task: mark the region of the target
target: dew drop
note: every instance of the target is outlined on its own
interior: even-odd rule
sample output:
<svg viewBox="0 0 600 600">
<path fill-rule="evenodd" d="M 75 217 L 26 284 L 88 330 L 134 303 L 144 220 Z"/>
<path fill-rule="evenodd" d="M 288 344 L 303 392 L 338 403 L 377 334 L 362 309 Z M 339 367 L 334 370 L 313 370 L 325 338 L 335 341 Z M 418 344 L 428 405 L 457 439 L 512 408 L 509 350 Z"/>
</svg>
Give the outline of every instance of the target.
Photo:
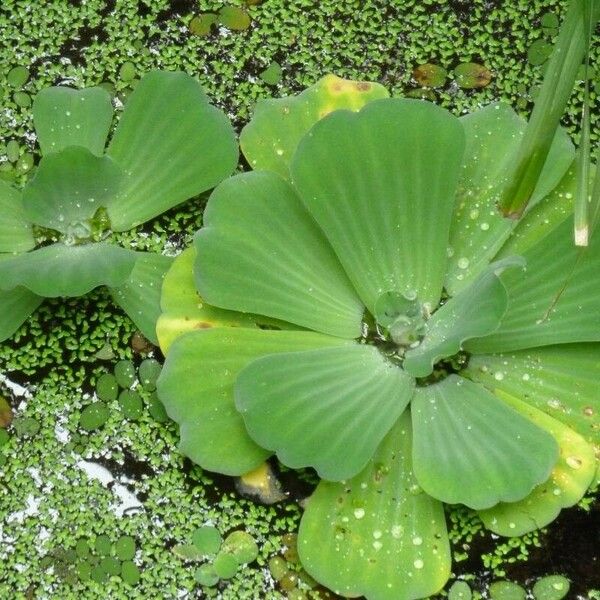
<svg viewBox="0 0 600 600">
<path fill-rule="evenodd" d="M 579 469 L 582 465 L 582 461 L 578 457 L 572 456 L 570 456 L 566 458 L 566 462 L 569 467 L 573 469 Z"/>
<path fill-rule="evenodd" d="M 364 518 L 365 514 L 365 510 L 362 508 L 358 508 L 354 510 L 354 515 L 356 519 L 360 519 Z"/>
<path fill-rule="evenodd" d="M 457 264 L 460 269 L 467 269 L 469 265 L 469 259 L 465 257 L 463 257 L 459 259 Z"/>
<path fill-rule="evenodd" d="M 416 569 L 421 569 L 424 567 L 424 563 L 423 560 L 419 559 L 416 559 L 413 564 Z"/>
</svg>

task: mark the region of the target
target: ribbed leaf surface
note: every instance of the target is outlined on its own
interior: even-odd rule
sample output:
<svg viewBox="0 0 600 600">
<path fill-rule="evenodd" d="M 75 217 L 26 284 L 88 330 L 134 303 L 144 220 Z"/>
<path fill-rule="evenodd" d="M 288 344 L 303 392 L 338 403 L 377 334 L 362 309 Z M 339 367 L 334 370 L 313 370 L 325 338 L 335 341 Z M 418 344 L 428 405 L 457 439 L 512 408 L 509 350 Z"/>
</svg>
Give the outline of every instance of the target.
<svg viewBox="0 0 600 600">
<path fill-rule="evenodd" d="M 138 253 L 134 268 L 125 283 L 119 287 L 110 289 L 111 294 L 116 303 L 122 307 L 147 339 L 154 343 L 158 342 L 156 330 L 156 323 L 161 313 L 160 303 L 161 293 L 161 288 L 165 274 L 173 262 L 173 258 L 152 253 Z"/>
<path fill-rule="evenodd" d="M 414 432 L 413 458 L 415 476 L 425 491 L 436 498 L 450 504 L 460 503 L 475 509 L 489 508 L 501 501 L 510 502 L 521 500 L 537 485 L 547 480 L 557 459 L 557 445 L 552 436 L 529 421 L 489 392 L 484 387 L 455 375 L 451 375 L 437 384 L 417 389 L 411 406 Z"/>
<path fill-rule="evenodd" d="M 597 463 L 593 446 L 587 443 L 584 438 L 562 423 L 516 398 L 504 393 L 498 393 L 503 401 L 534 423 L 551 434 L 559 445 L 560 450 L 559 459 L 548 480 L 536 488 L 522 500 L 516 503 L 501 503 L 478 514 L 488 529 L 500 535 L 515 537 L 545 526 L 554 520 L 562 509 L 576 504 L 583 496 L 594 479 Z"/>
<path fill-rule="evenodd" d="M 30 221 L 38 225 L 60 231 L 67 234 L 75 227 L 91 219 L 99 207 L 107 205 L 116 194 L 122 179 L 122 171 L 108 156 L 98 157 L 83 147 L 69 147 L 57 153 L 50 154 L 42 159 L 34 177 L 24 189 L 23 202 L 25 212 Z"/>
<path fill-rule="evenodd" d="M 291 186 L 277 174 L 269 172 L 253 172 L 234 177 L 221 184 L 212 195 L 204 214 L 204 226 L 196 236 L 195 243 L 198 254 L 195 270 L 196 285 L 201 295 L 208 303 L 225 309 L 258 313 L 336 336 L 354 338 L 359 337 L 363 308 L 334 253 Z"/>
<path fill-rule="evenodd" d="M 469 377 L 482 383 L 491 390 L 498 390 L 520 399 L 567 425 L 593 444 L 600 445 L 600 407 L 598 397 L 600 365 L 600 344 L 589 344 L 568 344 L 523 350 L 507 354 L 472 356 L 465 373 Z"/>
<path fill-rule="evenodd" d="M 24 252 L 33 248 L 35 244 L 30 223 L 27 219 L 23 209 L 21 192 L 16 189 L 3 180 L 0 180 L 0 253 L 19 252 Z"/>
<path fill-rule="evenodd" d="M 372 600 L 413 600 L 433 595 L 443 587 L 450 575 L 451 557 L 442 504 L 421 491 L 415 480 L 411 466 L 411 429 L 410 418 L 407 411 L 383 441 L 373 458 L 361 473 L 349 481 L 338 483 L 322 481 L 310 498 L 300 524 L 298 549 L 303 567 L 318 581 L 344 597 L 364 596 Z"/>
<path fill-rule="evenodd" d="M 22 287 L 18 287 L 8 291 L 0 291 L 0 343 L 12 336 L 38 306 L 42 303 L 43 299 Z"/>
<path fill-rule="evenodd" d="M 96 156 L 102 155 L 113 116 L 113 109 L 109 92 L 99 87 L 77 90 L 66 87 L 50 87 L 39 92 L 34 99 L 33 108 L 34 125 L 43 156 L 60 151 L 69 146 L 79 146 L 87 149 Z"/>
<path fill-rule="evenodd" d="M 464 135 L 459 121 L 448 112 L 432 104 L 407 99 L 386 99 L 371 102 L 357 114 L 340 110 L 318 122 L 302 140 L 294 157 L 291 169 L 293 180 L 305 204 L 328 238 L 365 305 L 373 313 L 376 300 L 385 292 L 416 293 L 421 302 L 435 306 L 440 296 L 445 270 L 449 230 L 459 169 L 464 147 Z"/>
<path fill-rule="evenodd" d="M 388 91 L 382 86 L 375 83 L 345 80 L 330 74 L 326 76 L 296 96 L 258 101 L 253 117 L 241 132 L 240 143 L 243 153 L 254 170 L 273 170 L 285 178 L 289 178 L 289 167 L 291 159 L 302 137 L 317 121 L 333 111 L 341 109 L 358 110 L 370 101 L 388 97 Z"/>
<path fill-rule="evenodd" d="M 234 383 L 240 371 L 255 359 L 272 353 L 296 351 L 347 343 L 339 339 L 310 332 L 274 331 L 239 328 L 215 328 L 187 333 L 175 340 L 170 349 L 158 383 L 158 394 L 170 417 L 180 425 L 180 451 L 205 469 L 230 475 L 240 475 L 258 467 L 270 453 L 257 445 L 248 435 L 243 421 L 234 404 Z"/>
<path fill-rule="evenodd" d="M 67 246 L 59 242 L 39 249 L 0 261 L 0 290 L 10 290 L 21 285 L 41 297 L 80 296 L 101 285 L 116 287 L 124 283 L 135 265 L 136 253 L 108 243 L 102 243 Z"/>
<path fill-rule="evenodd" d="M 600 277 L 600 236 L 593 236 L 590 246 L 585 250 L 576 249 L 572 241 L 573 222 L 571 217 L 525 253 L 527 268 L 525 273 L 513 270 L 502 274 L 501 278 L 507 289 L 509 297 L 508 309 L 498 329 L 489 336 L 465 343 L 466 350 L 476 353 L 499 352 L 562 343 L 592 341 L 600 341 Z"/>
<path fill-rule="evenodd" d="M 197 81 L 184 73 L 155 71 L 144 76 L 128 99 L 124 111 L 107 152 L 127 174 L 121 193 L 109 207 L 111 222 L 115 231 L 122 231 L 144 222 L 176 205 L 213 187 L 234 171 L 238 158 L 238 151 L 233 128 L 223 112 L 211 106 Z"/>
<path fill-rule="evenodd" d="M 527 123 L 508 104 L 495 103 L 460 118 L 466 133 L 466 150 L 450 237 L 451 256 L 446 279 L 446 287 L 451 294 L 455 294 L 482 271 L 508 237 L 515 225 L 515 220 L 503 218 L 496 205 L 499 198 L 499 184 L 503 183 L 503 178 L 517 151 Z M 563 129 L 559 129 L 529 206 L 536 204 L 556 186 L 574 160 L 574 147 L 568 135 Z"/>
<path fill-rule="evenodd" d="M 352 477 L 362 470 L 373 455 L 377 447 L 409 403 L 413 392 L 413 380 L 397 366 L 390 364 L 375 347 L 354 344 L 349 346 L 267 356 L 250 363 L 240 374 L 235 386 L 236 405 L 243 417 L 249 434 L 260 446 L 274 451 L 282 462 L 292 468 L 314 466 L 321 478 L 337 481 Z"/>
</svg>

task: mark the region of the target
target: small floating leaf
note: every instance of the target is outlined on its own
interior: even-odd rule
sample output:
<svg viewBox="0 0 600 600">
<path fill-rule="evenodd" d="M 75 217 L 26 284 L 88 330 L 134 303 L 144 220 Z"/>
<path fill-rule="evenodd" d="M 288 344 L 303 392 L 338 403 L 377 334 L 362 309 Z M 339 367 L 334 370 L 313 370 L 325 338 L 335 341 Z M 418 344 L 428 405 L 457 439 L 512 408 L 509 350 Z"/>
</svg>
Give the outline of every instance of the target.
<svg viewBox="0 0 600 600">
<path fill-rule="evenodd" d="M 187 561 L 199 561 L 203 559 L 204 555 L 197 549 L 195 545 L 191 544 L 176 544 L 172 549 L 173 553 L 180 558 Z"/>
<path fill-rule="evenodd" d="M 532 590 L 535 600 L 561 600 L 568 594 L 570 587 L 570 582 L 566 577 L 559 575 L 545 577 L 537 581 Z"/>
<path fill-rule="evenodd" d="M 10 439 L 10 435 L 8 433 L 5 429 L 0 428 L 0 448 L 7 444 Z"/>
<path fill-rule="evenodd" d="M 540 22 L 543 27 L 549 29 L 557 29 L 559 26 L 559 20 L 556 14 L 551 12 L 548 12 L 541 16 Z"/>
<path fill-rule="evenodd" d="M 20 155 L 20 147 L 18 143 L 14 140 L 10 140 L 6 146 L 6 154 L 9 161 L 13 163 L 17 161 Z"/>
<path fill-rule="evenodd" d="M 274 61 L 263 71 L 260 73 L 260 77 L 263 81 L 269 85 L 276 85 L 280 82 L 282 75 L 282 68 L 279 63 Z"/>
<path fill-rule="evenodd" d="M 37 434 L 40 428 L 40 424 L 35 418 L 31 417 L 21 417 L 13 420 L 13 425 L 15 432 L 18 437 L 32 437 Z"/>
<path fill-rule="evenodd" d="M 25 173 L 29 172 L 32 168 L 34 164 L 34 156 L 30 153 L 24 153 L 18 160 L 16 165 L 17 170 L 21 173 Z"/>
<path fill-rule="evenodd" d="M 413 71 L 413 77 L 420 86 L 427 88 L 434 88 L 441 87 L 445 84 L 447 77 L 447 71 L 441 66 L 429 63 L 428 63 L 417 66 Z"/>
<path fill-rule="evenodd" d="M 217 554 L 217 553 L 221 547 L 222 541 L 221 535 L 215 527 L 211 526 L 204 526 L 195 530 L 192 536 L 192 543 L 202 555 L 206 555 L 208 556 Z"/>
<path fill-rule="evenodd" d="M 126 584 L 131 585 L 135 585 L 139 581 L 140 577 L 140 573 L 138 567 L 131 561 L 124 561 L 121 566 L 121 577 Z"/>
<path fill-rule="evenodd" d="M 20 88 L 26 83 L 29 78 L 29 71 L 26 67 L 22 66 L 18 66 L 13 68 L 8 72 L 7 77 L 7 82 L 11 87 L 16 88 Z"/>
<path fill-rule="evenodd" d="M 191 34 L 199 36 L 206 36 L 210 34 L 213 24 L 217 23 L 218 16 L 214 13 L 204 13 L 197 16 L 193 17 L 189 24 L 189 29 Z"/>
<path fill-rule="evenodd" d="M 115 544 L 115 552 L 117 557 L 122 561 L 129 560 L 133 559 L 135 555 L 136 550 L 136 546 L 135 541 L 133 537 L 124 535 L 119 538 Z"/>
<path fill-rule="evenodd" d="M 119 72 L 119 76 L 122 81 L 129 82 L 135 78 L 136 74 L 136 67 L 132 62 L 128 61 L 121 65 Z"/>
<path fill-rule="evenodd" d="M 526 592 L 522 587 L 515 583 L 506 581 L 493 582 L 489 587 L 490 600 L 525 600 L 526 596 Z"/>
<path fill-rule="evenodd" d="M 112 544 L 110 538 L 106 535 L 99 535 L 96 539 L 94 545 L 96 552 L 101 556 L 107 556 L 111 554 L 112 548 Z"/>
<path fill-rule="evenodd" d="M 155 391 L 149 398 L 148 406 L 148 410 L 152 418 L 159 423 L 163 423 L 169 421 L 168 416 L 165 409 L 163 405 L 160 401 Z"/>
<path fill-rule="evenodd" d="M 14 101 L 20 108 L 26 108 L 30 107 L 32 103 L 31 96 L 25 92 L 18 91 L 13 96 Z"/>
<path fill-rule="evenodd" d="M 12 422 L 13 414 L 12 410 L 9 404 L 6 399 L 0 396 L 0 428 L 5 428 Z"/>
<path fill-rule="evenodd" d="M 218 14 L 219 22 L 227 28 L 236 31 L 246 30 L 250 26 L 251 22 L 250 17 L 246 11 L 236 6 L 226 6 L 221 8 Z"/>
<path fill-rule="evenodd" d="M 211 564 L 204 564 L 196 569 L 194 576 L 195 580 L 202 586 L 210 587 L 214 586 L 219 582 L 219 578 L 213 565 Z"/>
<path fill-rule="evenodd" d="M 139 379 L 143 388 L 149 391 L 154 391 L 156 388 L 156 383 L 162 368 L 161 364 L 156 359 L 146 359 L 139 365 Z"/>
<path fill-rule="evenodd" d="M 239 563 L 233 554 L 222 552 L 214 559 L 214 565 L 215 573 L 222 579 L 229 579 L 234 576 L 238 569 Z"/>
<path fill-rule="evenodd" d="M 228 535 L 223 544 L 222 550 L 225 552 L 231 553 L 237 560 L 239 564 L 247 564 L 252 562 L 257 558 L 259 550 L 255 540 L 249 533 L 239 530 L 241 531 L 235 531 Z"/>
<path fill-rule="evenodd" d="M 102 402 L 96 402 L 85 407 L 80 416 L 80 426 L 84 429 L 91 432 L 99 428 L 106 422 L 110 415 L 110 413 L 106 405 Z"/>
<path fill-rule="evenodd" d="M 470 89 L 486 87 L 490 82 L 492 78 L 492 74 L 490 70 L 484 66 L 477 63 L 461 63 L 454 69 L 454 74 L 456 82 L 461 88 Z"/>
<path fill-rule="evenodd" d="M 96 386 L 96 392 L 99 399 L 109 402 L 115 400 L 118 394 L 118 384 L 114 375 L 106 373 L 99 377 Z"/>
<path fill-rule="evenodd" d="M 114 375 L 117 382 L 122 388 L 129 388 L 134 383 L 136 376 L 134 364 L 129 360 L 120 360 L 115 366 L 114 371 Z"/>
<path fill-rule="evenodd" d="M 455 581 L 450 588 L 448 594 L 448 600 L 471 600 L 472 596 L 472 591 L 468 584 L 464 581 Z"/>
<path fill-rule="evenodd" d="M 534 41 L 528 50 L 527 56 L 530 63 L 535 66 L 545 63 L 551 55 L 553 48 L 552 44 L 543 39 L 539 39 Z"/>
<path fill-rule="evenodd" d="M 139 419 L 141 417 L 143 410 L 143 403 L 141 397 L 137 392 L 130 390 L 123 390 L 119 396 L 119 401 L 123 415 L 126 419 L 133 420 Z"/>
</svg>

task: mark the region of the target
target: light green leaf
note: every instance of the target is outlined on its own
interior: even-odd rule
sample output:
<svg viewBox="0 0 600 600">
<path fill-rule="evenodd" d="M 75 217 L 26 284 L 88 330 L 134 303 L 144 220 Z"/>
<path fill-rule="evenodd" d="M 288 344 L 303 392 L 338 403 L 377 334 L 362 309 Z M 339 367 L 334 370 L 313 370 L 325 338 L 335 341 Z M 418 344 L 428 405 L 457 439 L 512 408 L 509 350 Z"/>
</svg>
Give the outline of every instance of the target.
<svg viewBox="0 0 600 600">
<path fill-rule="evenodd" d="M 358 110 L 370 101 L 388 97 L 390 93 L 382 86 L 375 83 L 345 80 L 330 74 L 324 77 L 298 95 L 274 99 L 266 99 L 258 102 L 253 117 L 241 132 L 240 143 L 242 151 L 253 169 L 275 171 L 285 178 L 289 178 L 289 166 L 293 155 L 303 135 L 319 120 L 331 112 L 339 109 Z"/>
<path fill-rule="evenodd" d="M 127 174 L 119 196 L 108 207 L 113 230 L 123 231 L 146 221 L 186 200 L 212 188 L 234 171 L 238 160 L 237 144 L 232 126 L 223 112 L 210 105 L 198 82 L 182 72 L 166 72 L 154 71 L 143 77 L 127 100 L 124 111 L 108 149 L 108 153 Z"/>
<path fill-rule="evenodd" d="M 567 425 L 596 446 L 600 446 L 600 408 L 598 404 L 598 373 L 600 373 L 600 344 L 591 344 L 568 344 L 523 350 L 506 354 L 472 356 L 468 366 L 464 371 L 465 375 L 474 380 L 482 383 L 490 390 L 509 394 L 524 401 Z"/>
<path fill-rule="evenodd" d="M 30 250 L 35 246 L 35 242 L 30 224 L 25 215 L 22 204 L 22 193 L 6 182 L 0 179 L 0 253 L 19 252 L 24 252 Z"/>
<path fill-rule="evenodd" d="M 433 595 L 443 587 L 450 575 L 451 557 L 442 504 L 422 492 L 416 483 L 411 466 L 411 429 L 410 418 L 407 411 L 383 441 L 372 460 L 360 474 L 349 481 L 338 483 L 322 481 L 309 499 L 300 525 L 298 547 L 302 565 L 312 577 L 338 594 L 348 597 L 364 596 L 372 600 L 413 600 Z"/>
<path fill-rule="evenodd" d="M 33 118 L 38 139 L 43 155 L 58 152 L 69 146 L 82 146 L 98 157 L 102 155 L 112 120 L 113 109 L 109 92 L 99 87 L 77 90 L 66 87 L 52 87 L 41 90 L 36 96 L 33 105 Z"/>
<path fill-rule="evenodd" d="M 561 509 L 572 506 L 581 499 L 594 479 L 597 465 L 594 449 L 585 439 L 563 424 L 524 402 L 505 393 L 497 392 L 498 396 L 507 404 L 532 422 L 552 435 L 560 448 L 559 458 L 548 480 L 535 488 L 528 496 L 516 503 L 501 503 L 478 514 L 487 528 L 497 534 L 511 537 L 519 536 L 547 525 L 557 517 Z"/>
<path fill-rule="evenodd" d="M 222 183 L 212 195 L 204 214 L 204 226 L 196 236 L 195 244 L 198 254 L 195 267 L 195 282 L 201 296 L 210 304 L 226 309 L 259 313 L 339 337 L 354 338 L 360 336 L 363 308 L 334 253 L 291 186 L 277 174 L 270 172 L 253 172 L 236 176 Z"/>
<path fill-rule="evenodd" d="M 593 236 L 590 246 L 583 250 L 575 247 L 572 240 L 573 221 L 570 217 L 543 239 L 524 253 L 527 266 L 526 272 L 508 271 L 500 275 L 509 295 L 508 309 L 498 329 L 489 336 L 467 342 L 464 348 L 474 353 L 502 352 L 531 347 L 573 342 L 600 341 L 600 279 L 598 275 L 600 267 L 600 240 Z"/>
<path fill-rule="evenodd" d="M 1 342 L 11 337 L 42 302 L 43 298 L 39 297 L 23 287 L 18 287 L 8 291 L 0 291 L 0 342 Z"/>
<path fill-rule="evenodd" d="M 434 364 L 440 359 L 450 357 L 460 351 L 465 340 L 482 336 L 492 332 L 497 328 L 506 309 L 508 300 L 506 291 L 498 276 L 501 271 L 512 266 L 524 267 L 524 262 L 517 257 L 513 257 L 492 264 L 468 287 L 449 300 L 434 313 L 428 323 L 427 332 L 423 340 L 418 346 L 407 351 L 403 365 L 407 372 L 416 377 L 424 377 L 432 373 Z"/>
<path fill-rule="evenodd" d="M 147 339 L 154 343 L 158 342 L 156 330 L 156 323 L 161 313 L 160 303 L 162 283 L 166 273 L 173 262 L 173 258 L 153 253 L 139 253 L 134 267 L 125 283 L 117 288 L 111 288 L 110 292 L 114 300 L 129 316 Z"/>
<path fill-rule="evenodd" d="M 318 122 L 302 140 L 292 162 L 292 178 L 304 202 L 332 245 L 360 297 L 372 313 L 380 294 L 390 291 L 416 295 L 424 303 L 436 307 L 442 288 L 450 223 L 458 174 L 464 146 L 464 135 L 459 121 L 448 112 L 432 104 L 416 100 L 386 99 L 372 102 L 356 114 L 346 111 L 339 111 Z"/>
<path fill-rule="evenodd" d="M 216 328 L 189 332 L 175 340 L 170 349 L 157 384 L 158 394 L 166 409 L 169 416 L 180 425 L 180 451 L 205 469 L 230 475 L 241 475 L 259 466 L 270 453 L 257 445 L 247 434 L 243 421 L 234 404 L 234 384 L 241 370 L 255 359 L 272 353 L 297 351 L 348 343 L 339 339 L 310 332 L 290 331 L 273 331 L 239 328 Z"/>
<path fill-rule="evenodd" d="M 460 503 L 474 509 L 486 509 L 501 501 L 510 502 L 521 500 L 537 485 L 547 480 L 557 459 L 558 447 L 552 436 L 509 407 L 482 386 L 455 375 L 451 375 L 439 383 L 417 389 L 411 405 L 414 434 L 413 456 L 415 476 L 425 491 L 437 499 L 450 504 Z"/>
<path fill-rule="evenodd" d="M 89 221 L 101 205 L 105 207 L 116 194 L 122 179 L 122 171 L 108 156 L 98 157 L 83 147 L 69 147 L 59 152 L 50 154 L 42 159 L 34 177 L 25 187 L 23 197 L 24 210 L 28 218 L 35 224 L 68 234 L 81 228 L 80 235 L 90 234 Z"/>
<path fill-rule="evenodd" d="M 252 362 L 240 373 L 235 386 L 236 405 L 243 417 L 250 436 L 261 446 L 275 452 L 282 463 L 292 468 L 314 467 L 322 479 L 339 481 L 354 476 L 363 469 L 379 445 L 410 401 L 415 383 L 402 369 L 388 362 L 375 347 L 354 344 L 349 346 L 267 356 Z"/>
<path fill-rule="evenodd" d="M 499 185 L 518 148 L 527 123 L 508 104 L 494 103 L 461 118 L 466 137 L 466 149 L 450 236 L 450 257 L 446 279 L 446 288 L 452 294 L 463 288 L 482 272 L 508 237 L 516 224 L 515 220 L 503 217 L 497 208 L 500 190 Z M 573 162 L 575 155 L 574 147 L 567 133 L 561 128 L 556 133 L 553 144 L 529 206 L 535 205 L 555 187 Z"/>
<path fill-rule="evenodd" d="M 124 283 L 135 265 L 136 253 L 108 243 L 87 244 L 68 246 L 61 243 L 58 243 L 0 261 L 0 290 L 9 290 L 22 285 L 41 297 L 80 296 L 101 285 L 116 287 Z"/>
<path fill-rule="evenodd" d="M 260 315 L 236 312 L 217 308 L 206 304 L 199 295 L 194 284 L 193 266 L 196 259 L 196 251 L 194 247 L 190 247 L 177 257 L 166 274 L 162 286 L 160 305 L 162 312 L 157 322 L 156 331 L 161 351 L 166 355 L 170 346 L 176 338 L 184 333 L 197 329 L 206 329 L 214 327 L 239 327 L 252 328 L 261 327 L 275 329 L 298 329 L 297 326 Z"/>
</svg>

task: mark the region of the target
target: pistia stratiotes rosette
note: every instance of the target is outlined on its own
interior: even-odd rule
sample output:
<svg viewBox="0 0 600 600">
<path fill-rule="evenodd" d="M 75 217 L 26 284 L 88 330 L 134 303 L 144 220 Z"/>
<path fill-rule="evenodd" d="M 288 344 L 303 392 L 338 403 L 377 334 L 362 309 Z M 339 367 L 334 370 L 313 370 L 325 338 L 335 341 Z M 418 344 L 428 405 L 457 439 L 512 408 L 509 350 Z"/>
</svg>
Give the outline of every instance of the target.
<svg viewBox="0 0 600 600">
<path fill-rule="evenodd" d="M 9 338 L 45 297 L 81 296 L 99 286 L 107 286 L 116 302 L 120 304 L 146 336 L 156 342 L 155 325 L 159 312 L 160 283 L 172 260 L 165 256 L 126 249 L 110 241 L 111 233 L 128 230 L 213 187 L 234 171 L 239 152 L 232 127 L 222 112 L 210 105 L 198 82 L 187 74 L 155 71 L 144 76 L 128 99 L 118 124 L 105 151 L 113 114 L 110 94 L 100 87 L 78 90 L 62 87 L 46 88 L 36 96 L 33 107 L 34 124 L 43 157 L 33 178 L 20 191 L 0 180 L 0 340 Z"/>
<path fill-rule="evenodd" d="M 487 527 L 501 535 L 518 535 L 550 523 L 562 508 L 577 503 L 594 479 L 599 431 L 597 385 L 600 363 L 599 286 L 600 242 L 593 243 L 583 261 L 571 243 L 572 219 L 565 201 L 574 186 L 573 147 L 565 133 L 559 130 L 535 190 L 531 208 L 518 223 L 501 217 L 495 205 L 503 169 L 517 150 L 526 123 L 509 107 L 497 103 L 460 118 L 424 100 L 390 99 L 380 85 L 345 82 L 330 76 L 297 97 L 264 102 L 242 134 L 241 146 L 250 164 L 260 169 L 225 180 L 211 195 L 195 245 L 176 261 L 164 282 L 158 337 L 167 357 L 157 390 L 170 416 L 180 424 L 181 451 L 205 468 L 232 475 L 247 473 L 274 452 L 287 467 L 313 467 L 323 479 L 309 500 L 299 530 L 299 552 L 304 567 L 315 579 L 346 597 L 363 595 L 372 600 L 427 597 L 441 589 L 450 575 L 451 559 L 442 503 L 463 504 L 478 511 Z M 569 285 L 555 301 L 569 271 Z"/>
</svg>

